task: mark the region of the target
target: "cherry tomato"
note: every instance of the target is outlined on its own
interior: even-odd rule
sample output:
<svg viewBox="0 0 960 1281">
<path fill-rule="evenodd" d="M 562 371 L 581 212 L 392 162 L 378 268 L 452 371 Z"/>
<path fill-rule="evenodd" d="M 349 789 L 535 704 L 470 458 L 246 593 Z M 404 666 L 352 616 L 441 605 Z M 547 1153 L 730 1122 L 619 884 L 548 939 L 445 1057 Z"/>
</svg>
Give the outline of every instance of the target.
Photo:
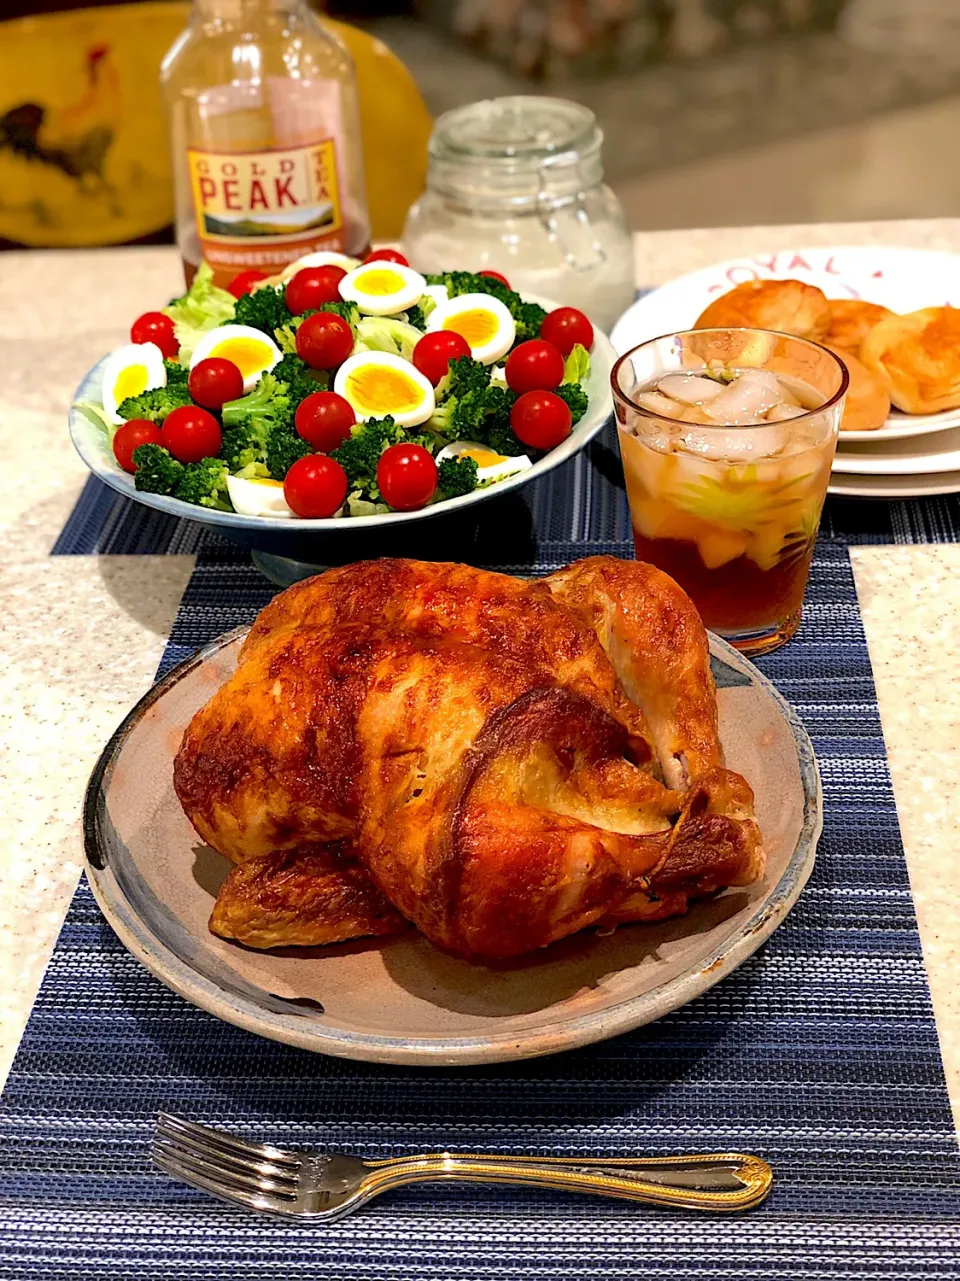
<svg viewBox="0 0 960 1281">
<path fill-rule="evenodd" d="M 228 291 L 237 299 L 251 292 L 254 285 L 258 282 L 267 278 L 267 273 L 256 269 L 248 269 L 235 276 L 227 287 Z"/>
<path fill-rule="evenodd" d="M 339 283 L 347 273 L 343 268 L 333 264 L 303 268 L 295 274 L 287 284 L 285 292 L 285 302 L 290 311 L 295 315 L 299 315 L 306 311 L 318 309 L 323 303 L 340 302 Z"/>
<path fill-rule="evenodd" d="M 354 410 L 346 399 L 331 391 L 318 391 L 307 396 L 295 410 L 295 426 L 297 433 L 315 449 L 328 454 L 345 440 L 356 421 Z"/>
<path fill-rule="evenodd" d="M 383 499 L 393 510 L 406 511 L 417 510 L 425 506 L 436 490 L 438 475 L 437 464 L 427 449 L 420 445 L 399 443 L 391 446 L 381 454 L 377 467 L 376 480 Z"/>
<path fill-rule="evenodd" d="M 558 445 L 569 436 L 572 428 L 572 414 L 566 403 L 551 391 L 533 390 L 522 394 L 513 405 L 510 417 L 511 427 L 522 443 L 536 450 L 549 450 Z"/>
<path fill-rule="evenodd" d="M 569 355 L 575 344 L 580 343 L 589 351 L 593 344 L 594 332 L 591 322 L 581 311 L 572 307 L 560 307 L 549 313 L 541 324 L 540 337 L 555 345 L 565 357 Z"/>
<path fill-rule="evenodd" d="M 319 312 L 306 318 L 296 331 L 296 342 L 297 354 L 313 368 L 331 370 L 339 367 L 351 353 L 354 340 L 351 327 L 343 318 L 332 313 Z"/>
<path fill-rule="evenodd" d="M 134 419 L 128 421 L 118 428 L 113 439 L 113 451 L 118 463 L 125 472 L 133 473 L 138 469 L 131 458 L 134 450 L 144 444 L 162 444 L 161 431 L 157 425 L 147 420 Z"/>
<path fill-rule="evenodd" d="M 238 399 L 243 395 L 243 376 L 238 366 L 228 359 L 217 357 L 211 357 L 200 361 L 191 369 L 188 379 L 188 388 L 191 398 L 198 404 L 210 410 L 218 410 L 227 402 Z"/>
<path fill-rule="evenodd" d="M 331 517 L 341 505 L 346 497 L 348 486 L 347 476 L 342 466 L 327 455 L 321 453 L 307 456 L 294 462 L 287 473 L 284 483 L 284 496 L 288 505 L 300 517 L 312 519 Z"/>
<path fill-rule="evenodd" d="M 462 335 L 451 330 L 438 330 L 426 334 L 418 340 L 412 354 L 412 363 L 435 387 L 446 374 L 451 360 L 471 354 L 470 346 Z"/>
<path fill-rule="evenodd" d="M 403 254 L 393 249 L 385 248 L 372 251 L 363 259 L 363 263 L 368 263 L 374 261 L 387 261 L 397 263 L 404 266 L 409 266 L 409 262 Z"/>
<path fill-rule="evenodd" d="M 131 326 L 130 337 L 132 342 L 140 344 L 151 342 L 158 346 L 166 359 L 175 359 L 179 351 L 179 343 L 176 337 L 173 319 L 161 312 L 153 311 L 142 314 Z"/>
<path fill-rule="evenodd" d="M 181 406 L 171 411 L 163 422 L 160 442 L 174 458 L 184 464 L 198 462 L 205 458 L 217 455 L 222 445 L 222 431 L 215 417 L 206 410 L 193 406 Z"/>
<path fill-rule="evenodd" d="M 564 358 L 558 348 L 550 342 L 534 339 L 522 343 L 511 352 L 505 364 L 505 375 L 508 386 L 517 393 L 539 390 L 551 391 L 562 382 L 564 371 Z"/>
<path fill-rule="evenodd" d="M 511 287 L 506 277 L 502 274 L 496 271 L 487 269 L 479 272 L 479 276 L 490 278 L 496 280 L 508 289 Z"/>
</svg>

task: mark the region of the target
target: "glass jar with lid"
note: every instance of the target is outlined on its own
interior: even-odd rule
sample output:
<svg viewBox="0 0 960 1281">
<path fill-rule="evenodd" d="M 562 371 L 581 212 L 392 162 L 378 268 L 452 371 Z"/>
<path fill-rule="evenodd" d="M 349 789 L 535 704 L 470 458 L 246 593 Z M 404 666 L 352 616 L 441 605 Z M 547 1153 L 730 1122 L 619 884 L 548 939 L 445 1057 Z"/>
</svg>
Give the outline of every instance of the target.
<svg viewBox="0 0 960 1281">
<path fill-rule="evenodd" d="M 515 289 L 581 308 L 606 331 L 634 299 L 632 240 L 616 196 L 602 183 L 601 132 L 591 111 L 575 102 L 543 96 L 515 96 L 482 101 L 446 113 L 437 120 L 431 140 L 427 190 L 408 212 L 403 246 L 412 266 L 423 272 L 493 269 L 504 274 Z"/>
</svg>

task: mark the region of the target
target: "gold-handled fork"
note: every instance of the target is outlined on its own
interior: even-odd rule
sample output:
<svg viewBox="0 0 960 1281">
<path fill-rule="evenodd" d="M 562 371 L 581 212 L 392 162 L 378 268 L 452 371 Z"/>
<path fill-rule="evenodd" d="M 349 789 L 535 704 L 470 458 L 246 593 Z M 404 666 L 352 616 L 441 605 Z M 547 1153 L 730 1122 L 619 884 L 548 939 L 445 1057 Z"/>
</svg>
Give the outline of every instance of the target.
<svg viewBox="0 0 960 1281">
<path fill-rule="evenodd" d="M 171 1176 L 246 1209 L 324 1223 L 347 1215 L 381 1193 L 411 1183 L 440 1180 L 532 1186 L 610 1196 L 646 1204 L 715 1211 L 742 1211 L 760 1203 L 770 1191 L 774 1175 L 768 1163 L 754 1156 L 728 1153 L 681 1157 L 588 1159 L 473 1155 L 446 1152 L 373 1161 L 335 1152 L 295 1151 L 247 1141 L 225 1132 L 160 1112 L 151 1151 L 154 1162 Z"/>
</svg>

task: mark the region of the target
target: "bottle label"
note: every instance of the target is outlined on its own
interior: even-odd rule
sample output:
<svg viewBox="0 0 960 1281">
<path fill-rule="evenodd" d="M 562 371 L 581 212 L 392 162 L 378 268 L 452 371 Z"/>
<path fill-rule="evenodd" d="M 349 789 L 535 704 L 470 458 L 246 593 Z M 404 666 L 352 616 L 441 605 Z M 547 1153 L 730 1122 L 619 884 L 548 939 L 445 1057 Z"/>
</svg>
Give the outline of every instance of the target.
<svg viewBox="0 0 960 1281">
<path fill-rule="evenodd" d="M 275 272 L 304 254 L 318 248 L 342 249 L 343 223 L 334 140 L 329 137 L 305 146 L 244 152 L 220 152 L 192 149 L 187 152 L 191 189 L 203 257 L 216 272 L 233 274 L 250 266 Z"/>
</svg>

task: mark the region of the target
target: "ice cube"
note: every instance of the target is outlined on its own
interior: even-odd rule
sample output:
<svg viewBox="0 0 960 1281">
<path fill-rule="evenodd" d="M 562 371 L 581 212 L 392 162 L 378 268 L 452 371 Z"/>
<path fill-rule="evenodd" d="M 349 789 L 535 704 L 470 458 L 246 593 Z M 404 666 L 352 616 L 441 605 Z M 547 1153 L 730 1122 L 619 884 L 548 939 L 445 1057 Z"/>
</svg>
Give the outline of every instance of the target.
<svg viewBox="0 0 960 1281">
<path fill-rule="evenodd" d="M 794 418 L 803 416 L 807 411 L 802 408 L 783 403 L 775 405 L 766 413 L 766 421 L 770 422 L 779 421 L 785 421 Z"/>
<path fill-rule="evenodd" d="M 730 425 L 747 425 L 759 422 L 768 411 L 783 400 L 778 379 L 775 374 L 764 370 L 747 370 L 742 373 L 705 406 L 705 412 L 715 421 Z"/>
<path fill-rule="evenodd" d="M 635 393 L 635 401 L 643 407 L 661 416 L 677 419 L 681 410 L 681 406 L 675 401 L 656 390 Z"/>
<path fill-rule="evenodd" d="M 693 374 L 686 375 L 674 374 L 662 378 L 658 384 L 657 390 L 664 395 L 688 405 L 701 405 L 713 399 L 724 390 L 724 384 L 709 378 Z"/>
</svg>

